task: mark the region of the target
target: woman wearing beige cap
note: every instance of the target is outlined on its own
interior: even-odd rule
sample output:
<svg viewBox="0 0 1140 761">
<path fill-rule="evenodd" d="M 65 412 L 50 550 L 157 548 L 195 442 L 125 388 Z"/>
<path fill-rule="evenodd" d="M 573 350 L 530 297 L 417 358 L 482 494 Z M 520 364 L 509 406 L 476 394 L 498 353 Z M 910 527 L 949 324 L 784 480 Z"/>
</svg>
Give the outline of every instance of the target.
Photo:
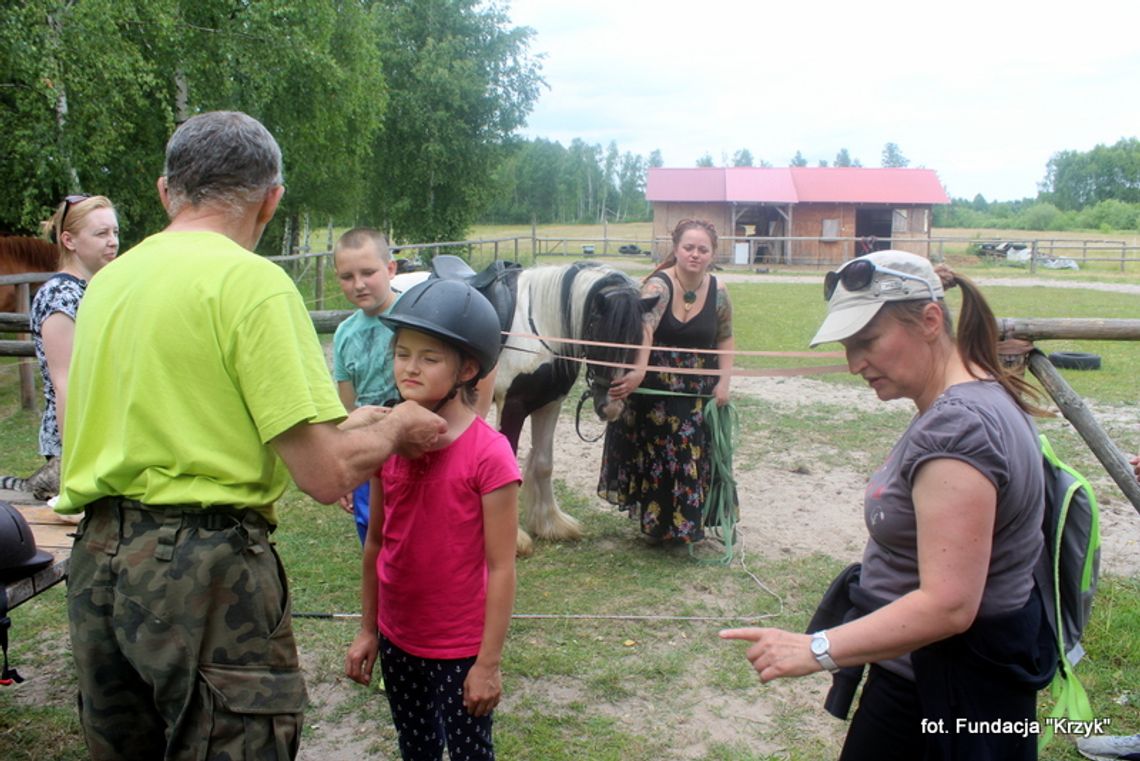
<svg viewBox="0 0 1140 761">
<path fill-rule="evenodd" d="M 1042 461 L 1033 419 L 1037 394 L 998 362 L 994 316 L 976 286 L 946 270 L 937 275 L 926 258 L 888 249 L 854 260 L 825 277 L 828 314 L 811 344 L 839 341 L 844 346 L 850 371 L 863 377 L 881 399 L 913 399 L 918 412 L 866 487 L 863 511 L 870 535 L 859 570 L 828 590 L 829 618 L 820 610 L 807 634 L 760 628 L 728 630 L 721 637 L 752 641 L 746 655 L 763 682 L 828 670 L 837 676 L 828 709 L 845 719 L 847 710 L 836 690 L 853 692 L 865 664 L 872 664 L 840 759 L 1036 759 L 1036 693 L 1052 677 L 1048 630 L 1032 570 L 1043 550 L 1042 515 L 1044 503 Z M 961 320 L 955 335 L 942 289 L 957 285 L 963 292 Z M 837 597 L 847 609 L 836 616 Z"/>
</svg>

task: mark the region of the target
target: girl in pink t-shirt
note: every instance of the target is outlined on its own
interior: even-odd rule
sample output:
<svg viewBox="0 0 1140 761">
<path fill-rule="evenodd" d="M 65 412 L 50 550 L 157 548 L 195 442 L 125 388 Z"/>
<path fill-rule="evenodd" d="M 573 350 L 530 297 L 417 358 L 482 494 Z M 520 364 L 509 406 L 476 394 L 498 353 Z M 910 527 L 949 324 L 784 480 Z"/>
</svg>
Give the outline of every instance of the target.
<svg viewBox="0 0 1140 761">
<path fill-rule="evenodd" d="M 403 398 L 430 408 L 447 421 L 449 430 L 436 447 L 415 460 L 393 455 L 371 480 L 371 518 L 364 547 L 361 628 L 346 656 L 346 675 L 368 685 L 378 656 L 403 759 L 441 759 L 445 743 L 451 759 L 493 759 L 492 712 L 502 696 L 500 658 L 514 601 L 519 468 L 507 440 L 475 414 L 475 384 L 495 366 L 500 345 L 499 319 L 490 303 L 471 287 L 458 281 L 429 280 L 409 290 L 382 320 L 395 331 L 393 368 L 397 386 Z"/>
</svg>

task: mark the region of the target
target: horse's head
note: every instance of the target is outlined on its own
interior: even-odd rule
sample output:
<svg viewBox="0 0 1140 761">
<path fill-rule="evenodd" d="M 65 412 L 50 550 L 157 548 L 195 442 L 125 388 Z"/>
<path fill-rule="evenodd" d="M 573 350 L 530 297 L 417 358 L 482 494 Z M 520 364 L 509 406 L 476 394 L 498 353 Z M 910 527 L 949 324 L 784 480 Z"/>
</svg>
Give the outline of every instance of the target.
<svg viewBox="0 0 1140 761">
<path fill-rule="evenodd" d="M 617 419 L 623 411 L 624 401 L 612 399 L 609 393 L 611 382 L 626 370 L 613 364 L 633 364 L 642 338 L 643 315 L 656 304 L 658 297 L 643 299 L 636 282 L 622 272 L 614 270 L 610 272 L 593 284 L 586 300 L 582 336 L 583 340 L 623 346 L 602 346 L 586 345 L 588 393 L 592 396 L 595 411 L 599 418 L 611 422 Z"/>
</svg>

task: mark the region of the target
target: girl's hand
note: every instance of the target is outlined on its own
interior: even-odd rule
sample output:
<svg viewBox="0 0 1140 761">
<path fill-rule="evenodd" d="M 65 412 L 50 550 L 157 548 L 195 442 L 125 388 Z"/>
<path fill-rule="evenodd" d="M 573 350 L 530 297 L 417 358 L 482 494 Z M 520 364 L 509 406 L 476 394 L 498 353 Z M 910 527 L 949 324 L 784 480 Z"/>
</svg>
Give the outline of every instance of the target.
<svg viewBox="0 0 1140 761">
<path fill-rule="evenodd" d="M 463 696 L 464 706 L 468 713 L 476 717 L 482 717 L 490 714 L 499 703 L 502 692 L 501 669 L 497 666 L 491 667 L 481 664 L 477 659 L 475 663 L 470 669 L 464 683 Z"/>
<path fill-rule="evenodd" d="M 1140 456 L 1136 456 L 1131 458 L 1130 462 L 1134 467 L 1134 472 L 1136 476 L 1138 481 L 1140 481 Z"/>
<path fill-rule="evenodd" d="M 345 673 L 350 679 L 366 686 L 370 684 L 374 667 L 378 654 L 378 638 L 377 633 L 361 630 L 357 634 L 345 657 Z"/>
<path fill-rule="evenodd" d="M 354 492 L 350 492 L 342 497 L 336 503 L 341 507 L 343 511 L 350 515 L 354 514 Z"/>
<path fill-rule="evenodd" d="M 718 635 L 723 639 L 738 639 L 755 643 L 746 651 L 746 657 L 765 683 L 777 678 L 801 676 L 821 671 L 822 667 L 811 653 L 810 647 L 811 635 L 794 633 L 772 628 L 741 628 L 722 630 Z"/>
</svg>

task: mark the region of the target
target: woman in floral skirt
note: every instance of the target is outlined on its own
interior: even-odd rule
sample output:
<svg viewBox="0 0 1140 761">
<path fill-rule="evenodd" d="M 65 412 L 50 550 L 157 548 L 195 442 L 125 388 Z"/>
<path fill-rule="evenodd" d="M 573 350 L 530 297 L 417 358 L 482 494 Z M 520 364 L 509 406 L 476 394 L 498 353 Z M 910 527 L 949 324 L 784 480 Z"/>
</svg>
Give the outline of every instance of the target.
<svg viewBox="0 0 1140 761">
<path fill-rule="evenodd" d="M 645 343 L 638 357 L 638 367 L 622 375 L 611 387 L 611 397 L 627 402 L 621 417 L 607 428 L 598 491 L 599 495 L 637 519 L 647 541 L 652 544 L 667 542 L 694 543 L 704 538 L 703 508 L 711 485 L 711 464 L 705 412 L 709 403 L 728 403 L 734 341 L 732 333 L 732 308 L 725 285 L 710 273 L 717 246 L 716 229 L 708 222 L 690 219 L 679 222 L 673 232 L 673 250 L 643 282 L 643 297 L 660 296 L 655 307 L 645 315 Z M 677 372 L 647 371 L 647 367 L 677 367 Z M 685 369 L 713 370 L 712 374 L 685 373 Z M 727 353 L 719 354 L 693 352 L 713 349 Z M 632 393 L 639 388 L 650 393 Z"/>
</svg>

